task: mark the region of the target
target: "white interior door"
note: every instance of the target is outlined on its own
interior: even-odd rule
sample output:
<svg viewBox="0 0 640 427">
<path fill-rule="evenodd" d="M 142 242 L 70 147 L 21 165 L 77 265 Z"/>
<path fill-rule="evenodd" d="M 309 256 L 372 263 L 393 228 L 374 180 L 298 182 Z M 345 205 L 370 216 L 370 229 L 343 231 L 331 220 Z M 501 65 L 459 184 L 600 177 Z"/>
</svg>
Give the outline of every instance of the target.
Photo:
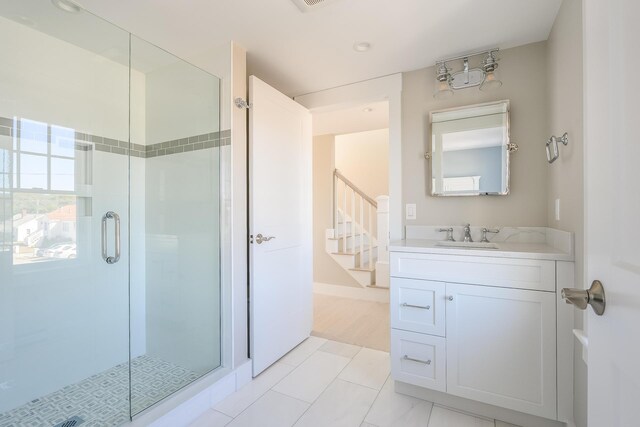
<svg viewBox="0 0 640 427">
<path fill-rule="evenodd" d="M 251 236 L 250 253 L 250 344 L 253 363 L 253 376 L 257 375 L 309 336 L 313 322 L 312 288 L 312 148 L 311 115 L 307 109 L 252 75 L 249 80 L 250 107 L 249 152 L 249 228 Z"/>
<path fill-rule="evenodd" d="M 640 113 L 636 89 L 631 87 L 640 66 L 638 52 L 640 4 L 637 0 L 584 0 L 585 41 L 585 137 L 586 269 L 587 287 L 596 279 L 603 281 L 607 305 L 603 316 L 597 316 L 588 307 L 588 426 L 635 426 L 639 424 L 637 407 L 640 400 L 640 336 L 637 331 L 640 321 L 640 187 L 638 168 L 640 156 L 640 142 L 637 129 Z"/>
</svg>

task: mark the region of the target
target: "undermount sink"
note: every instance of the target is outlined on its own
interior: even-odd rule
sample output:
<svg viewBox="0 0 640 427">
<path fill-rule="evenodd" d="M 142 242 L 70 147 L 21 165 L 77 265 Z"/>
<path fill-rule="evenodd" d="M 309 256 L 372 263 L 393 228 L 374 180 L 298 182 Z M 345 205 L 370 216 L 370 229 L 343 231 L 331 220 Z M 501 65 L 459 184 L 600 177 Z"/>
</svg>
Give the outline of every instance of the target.
<svg viewBox="0 0 640 427">
<path fill-rule="evenodd" d="M 497 244 L 489 242 L 470 242 L 458 241 L 460 242 L 452 241 L 440 241 L 436 243 L 436 246 L 450 247 L 454 248 L 475 249 L 499 249 L 499 246 Z"/>
</svg>

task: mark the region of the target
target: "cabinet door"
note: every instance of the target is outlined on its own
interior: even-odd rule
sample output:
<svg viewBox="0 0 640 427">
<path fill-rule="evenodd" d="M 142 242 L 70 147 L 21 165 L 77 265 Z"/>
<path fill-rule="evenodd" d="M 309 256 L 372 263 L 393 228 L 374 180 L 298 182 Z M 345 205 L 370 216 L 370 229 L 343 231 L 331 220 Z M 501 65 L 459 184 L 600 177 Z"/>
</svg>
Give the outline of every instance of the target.
<svg viewBox="0 0 640 427">
<path fill-rule="evenodd" d="M 555 293 L 447 283 L 447 307 L 446 311 L 447 333 L 447 393 L 551 419 L 556 419 L 556 356 Z"/>
<path fill-rule="evenodd" d="M 391 278 L 391 284 L 390 301 L 391 323 L 392 328 L 441 336 L 445 336 L 445 283 L 413 279 Z"/>
</svg>

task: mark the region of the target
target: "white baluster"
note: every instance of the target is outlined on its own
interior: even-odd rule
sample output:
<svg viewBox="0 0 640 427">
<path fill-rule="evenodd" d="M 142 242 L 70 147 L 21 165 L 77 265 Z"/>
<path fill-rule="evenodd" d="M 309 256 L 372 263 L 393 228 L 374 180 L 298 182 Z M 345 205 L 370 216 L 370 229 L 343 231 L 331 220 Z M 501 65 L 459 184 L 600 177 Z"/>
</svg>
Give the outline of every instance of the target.
<svg viewBox="0 0 640 427">
<path fill-rule="evenodd" d="M 364 198 L 360 195 L 360 240 L 359 244 L 360 252 L 360 268 L 362 269 L 364 265 Z"/>
<path fill-rule="evenodd" d="M 369 217 L 368 221 L 369 227 L 368 231 L 369 247 L 369 269 L 372 270 L 373 268 L 373 256 L 372 235 L 373 228 L 372 219 L 372 205 L 368 203 L 368 217 Z"/>
<path fill-rule="evenodd" d="M 342 216 L 343 228 L 342 238 L 343 242 L 343 248 L 342 252 L 347 254 L 347 242 L 346 244 L 347 236 L 346 214 L 347 212 L 347 184 L 343 182 L 343 208 L 342 212 L 343 212 Z"/>
<path fill-rule="evenodd" d="M 339 234 L 339 217 L 338 213 L 339 209 L 339 205 L 338 182 L 338 178 L 334 173 L 333 178 L 333 183 L 334 201 L 333 205 L 334 213 L 333 211 L 334 221 L 334 238 L 337 238 Z"/>
<path fill-rule="evenodd" d="M 351 230 L 352 244 L 351 253 L 355 254 L 355 221 L 355 193 L 356 195 L 355 189 L 352 189 L 351 208 Z"/>
</svg>

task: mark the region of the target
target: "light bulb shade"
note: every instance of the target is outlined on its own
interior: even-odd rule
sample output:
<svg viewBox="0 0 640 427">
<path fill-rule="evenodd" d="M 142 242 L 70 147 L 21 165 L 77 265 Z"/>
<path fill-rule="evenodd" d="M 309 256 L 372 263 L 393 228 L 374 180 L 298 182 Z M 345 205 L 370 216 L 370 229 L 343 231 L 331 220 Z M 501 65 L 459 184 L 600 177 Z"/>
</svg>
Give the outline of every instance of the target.
<svg viewBox="0 0 640 427">
<path fill-rule="evenodd" d="M 494 52 L 490 50 L 487 54 L 487 55 L 483 61 L 482 65 L 485 72 L 489 73 L 495 71 L 498 67 L 498 62 L 497 64 L 498 59 L 494 56 Z"/>
<path fill-rule="evenodd" d="M 502 82 L 494 76 L 496 75 L 493 73 L 495 72 L 491 71 L 486 73 L 485 81 L 481 84 L 480 89 L 482 91 L 488 91 L 500 88 L 502 86 Z"/>
<path fill-rule="evenodd" d="M 438 82 L 436 91 L 434 94 L 434 98 L 439 99 L 443 99 L 451 97 L 453 95 L 453 91 L 450 86 L 448 82 L 449 81 L 444 80 Z"/>
</svg>

